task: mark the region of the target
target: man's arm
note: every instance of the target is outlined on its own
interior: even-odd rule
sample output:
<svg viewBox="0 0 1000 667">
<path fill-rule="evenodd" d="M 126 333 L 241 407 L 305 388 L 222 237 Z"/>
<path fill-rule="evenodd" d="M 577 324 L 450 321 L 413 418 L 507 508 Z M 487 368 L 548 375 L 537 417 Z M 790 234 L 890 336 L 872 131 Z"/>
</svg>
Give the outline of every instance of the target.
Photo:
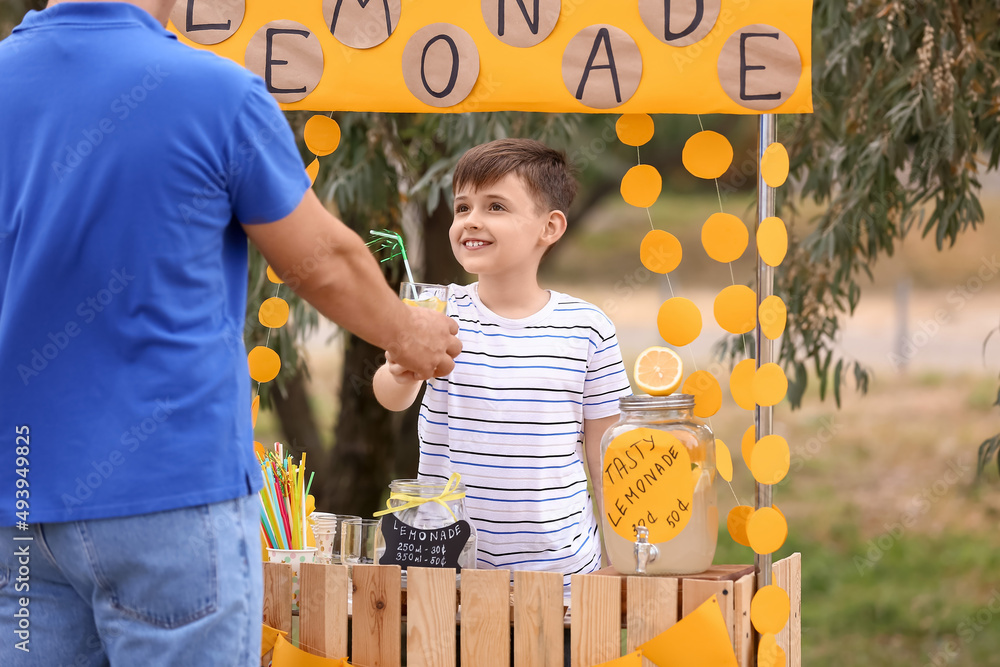
<svg viewBox="0 0 1000 667">
<path fill-rule="evenodd" d="M 420 380 L 447 375 L 454 366 L 453 358 L 461 351 L 457 324 L 451 318 L 431 310 L 406 306 L 388 286 L 376 262 L 360 237 L 325 209 L 312 190 L 308 190 L 300 203 L 291 214 L 275 222 L 242 226 L 248 237 L 259 249 L 273 269 L 293 291 L 315 307 L 322 314 L 372 344 L 391 352 L 394 360 Z"/>
<path fill-rule="evenodd" d="M 598 520 L 603 514 L 603 477 L 601 443 L 606 430 L 618 422 L 619 417 L 617 414 L 608 417 L 596 419 L 584 419 L 584 437 L 588 471 L 590 476 L 598 512 Z"/>
</svg>

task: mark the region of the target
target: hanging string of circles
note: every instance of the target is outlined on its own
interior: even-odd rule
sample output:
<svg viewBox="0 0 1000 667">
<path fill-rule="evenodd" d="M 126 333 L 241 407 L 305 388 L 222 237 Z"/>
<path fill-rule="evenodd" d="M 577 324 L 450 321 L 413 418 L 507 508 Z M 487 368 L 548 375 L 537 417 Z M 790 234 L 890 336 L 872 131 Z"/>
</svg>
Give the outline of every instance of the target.
<svg viewBox="0 0 1000 667">
<path fill-rule="evenodd" d="M 314 184 L 319 172 L 319 158 L 331 154 L 338 148 L 341 138 L 341 131 L 338 123 L 328 115 L 318 114 L 308 118 L 303 131 L 303 137 L 307 148 L 315 157 L 304 169 Z M 249 376 L 258 383 L 258 390 L 252 400 L 251 409 L 252 427 L 256 427 L 259 405 L 259 385 L 273 380 L 280 373 L 281 363 L 279 354 L 265 345 L 254 347 L 247 355 Z M 258 322 L 269 330 L 282 327 L 287 323 L 289 316 L 289 307 L 288 302 L 278 296 L 283 281 L 270 265 L 266 267 L 266 278 L 276 286 L 274 296 L 264 300 L 258 310 Z"/>
<path fill-rule="evenodd" d="M 713 316 L 721 328 L 734 335 L 745 335 L 760 327 L 761 335 L 773 342 L 783 334 L 787 321 L 787 307 L 779 296 L 768 296 L 758 304 L 756 290 L 734 283 L 723 288 L 714 299 Z M 770 362 L 757 369 L 755 359 L 747 358 L 734 365 L 729 378 L 729 393 L 738 408 L 752 412 L 757 406 L 771 407 L 781 402 L 787 393 L 788 381 L 781 366 Z M 785 517 L 776 506 L 755 508 L 740 504 L 731 510 L 726 521 L 731 539 L 761 555 L 770 554 L 783 547 L 789 528 Z M 752 598 L 751 621 L 761 636 L 757 657 L 759 665 L 785 665 L 785 655 L 775 638 L 788 622 L 790 611 L 788 594 L 774 585 L 761 588 Z M 790 465 L 790 450 L 787 441 L 779 435 L 766 435 L 758 441 L 754 424 L 745 431 L 740 443 L 742 459 L 758 484 L 774 485 L 786 478 Z M 750 230 L 741 218 L 723 211 L 720 191 L 720 210 L 708 216 L 701 229 L 701 243 L 709 259 L 729 265 L 742 257 L 750 245 Z M 689 138 L 682 149 L 682 162 L 686 170 L 697 178 L 717 181 L 731 166 L 734 152 L 731 143 L 721 134 L 703 129 Z M 692 344 L 702 333 L 703 315 L 692 300 L 674 294 L 671 285 L 671 297 L 661 304 L 656 319 L 659 334 L 668 345 L 680 348 Z M 668 231 L 656 228 L 650 215 L 651 230 L 642 239 L 639 250 L 640 263 L 649 271 L 667 276 L 679 267 L 684 255 L 680 241 Z M 627 204 L 648 210 L 656 201 L 662 189 L 662 179 L 654 167 L 640 163 L 630 169 L 622 179 L 621 193 Z M 695 396 L 695 415 L 708 419 L 720 410 L 724 394 L 717 378 L 710 372 L 696 369 L 680 383 L 681 391 Z M 788 246 L 787 228 L 779 217 L 769 217 L 759 223 L 754 240 L 760 260 L 774 268 L 783 262 Z M 788 180 L 789 160 L 785 147 L 775 142 L 764 150 L 759 165 L 760 175 L 769 187 L 779 188 Z M 641 147 L 653 137 L 654 123 L 647 114 L 626 114 L 619 118 L 615 126 L 619 139 L 628 146 Z M 731 482 L 734 468 L 729 447 L 716 437 L 716 464 L 719 475 Z"/>
</svg>

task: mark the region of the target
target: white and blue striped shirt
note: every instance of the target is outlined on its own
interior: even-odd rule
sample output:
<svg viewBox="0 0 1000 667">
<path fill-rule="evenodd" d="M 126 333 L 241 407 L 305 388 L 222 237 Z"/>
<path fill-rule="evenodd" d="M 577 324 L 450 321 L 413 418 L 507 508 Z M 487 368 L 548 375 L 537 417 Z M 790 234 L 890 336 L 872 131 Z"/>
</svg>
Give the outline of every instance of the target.
<svg viewBox="0 0 1000 667">
<path fill-rule="evenodd" d="M 478 533 L 478 567 L 554 571 L 570 574 L 588 573 L 600 568 L 601 554 L 598 527 L 587 488 L 583 442 L 583 421 L 617 415 L 619 397 L 632 394 L 612 322 L 593 304 L 553 291 L 545 308 L 526 318 L 513 320 L 497 316 L 480 302 L 475 283 L 468 286 L 450 285 L 447 314 L 458 321 L 463 349 L 450 376 L 428 381 L 419 417 L 420 477 L 444 481 L 454 472 L 460 473 L 467 490 L 466 506 Z"/>
</svg>

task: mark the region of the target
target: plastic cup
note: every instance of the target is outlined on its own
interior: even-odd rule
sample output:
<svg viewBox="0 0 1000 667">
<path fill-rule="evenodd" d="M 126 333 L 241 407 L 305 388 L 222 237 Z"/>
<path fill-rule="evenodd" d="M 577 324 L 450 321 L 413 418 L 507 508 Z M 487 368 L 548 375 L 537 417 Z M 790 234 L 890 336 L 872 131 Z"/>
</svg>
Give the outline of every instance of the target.
<svg viewBox="0 0 1000 667">
<path fill-rule="evenodd" d="M 400 286 L 400 297 L 407 305 L 431 309 L 441 313 L 445 313 L 448 296 L 448 289 L 447 285 L 420 283 L 402 282 Z"/>
<path fill-rule="evenodd" d="M 315 544 L 319 552 L 318 557 L 321 563 L 334 564 L 334 546 L 337 546 L 336 560 L 339 564 L 339 541 L 338 537 L 339 529 L 338 516 L 334 513 L 314 512 L 309 515 L 309 519 L 315 540 Z"/>
<path fill-rule="evenodd" d="M 341 556 L 343 563 L 351 566 L 361 564 L 375 564 L 375 546 L 378 521 L 374 519 L 351 518 L 342 521 Z"/>
<path fill-rule="evenodd" d="M 292 584 L 293 598 L 292 607 L 293 611 L 298 609 L 299 605 L 300 579 L 300 567 L 302 563 L 313 563 L 318 562 L 318 551 L 317 547 L 309 547 L 299 550 L 278 549 L 268 548 L 269 562 L 275 562 L 286 563 L 292 566 Z"/>
</svg>

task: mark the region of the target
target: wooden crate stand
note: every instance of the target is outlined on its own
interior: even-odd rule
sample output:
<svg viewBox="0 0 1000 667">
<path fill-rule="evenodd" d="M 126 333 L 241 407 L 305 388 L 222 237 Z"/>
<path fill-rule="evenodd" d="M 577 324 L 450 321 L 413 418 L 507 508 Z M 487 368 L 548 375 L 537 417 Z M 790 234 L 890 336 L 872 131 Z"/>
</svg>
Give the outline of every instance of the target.
<svg viewBox="0 0 1000 667">
<path fill-rule="evenodd" d="M 561 574 L 515 571 L 512 586 L 506 570 L 463 570 L 459 589 L 453 570 L 409 568 L 407 591 L 402 588 L 399 566 L 358 565 L 351 582 L 345 566 L 302 564 L 301 571 L 299 626 L 299 647 L 320 656 L 338 658 L 348 655 L 348 588 L 352 587 L 351 662 L 358 667 L 509 667 L 512 631 L 515 667 L 563 667 L 565 613 Z M 569 620 L 572 667 L 590 667 L 621 655 L 621 629 L 626 629 L 627 652 L 667 629 L 714 594 L 718 598 L 740 667 L 752 667 L 755 663 L 753 632 L 749 610 L 756 583 L 750 566 L 716 566 L 705 573 L 686 577 L 622 577 L 597 574 L 572 576 Z M 776 639 L 786 652 L 789 667 L 801 667 L 801 555 L 797 553 L 772 565 L 772 581 L 788 593 L 792 604 L 789 621 Z M 291 573 L 288 564 L 264 563 L 264 624 L 292 632 Z M 456 625 L 461 631 L 461 656 L 456 658 Z M 400 649 L 404 621 L 407 641 L 405 657 Z"/>
</svg>

